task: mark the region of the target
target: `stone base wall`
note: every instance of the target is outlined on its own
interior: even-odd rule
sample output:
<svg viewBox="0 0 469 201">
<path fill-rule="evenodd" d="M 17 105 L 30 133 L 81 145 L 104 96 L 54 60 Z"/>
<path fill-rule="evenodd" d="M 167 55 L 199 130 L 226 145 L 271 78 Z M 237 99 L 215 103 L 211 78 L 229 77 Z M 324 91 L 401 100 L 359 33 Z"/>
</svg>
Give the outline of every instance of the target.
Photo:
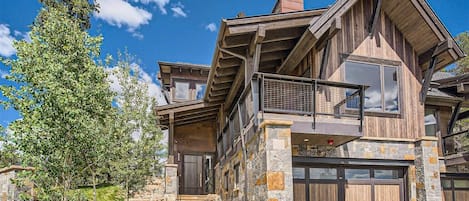
<svg viewBox="0 0 469 201">
<path fill-rule="evenodd" d="M 216 187 L 216 193 L 221 196 L 222 200 L 230 201 L 253 200 L 264 200 L 268 201 L 289 200 L 293 200 L 292 158 L 291 149 L 291 133 L 290 128 L 291 122 L 279 121 L 264 121 L 259 132 L 251 139 L 246 143 L 246 164 L 243 159 L 243 153 L 242 149 L 221 163 L 219 163 L 215 169 Z M 235 182 L 236 171 L 235 166 L 239 168 L 239 182 Z M 228 189 L 226 189 L 225 177 L 226 173 L 229 176 Z M 246 192 L 246 182 L 247 184 L 247 195 Z"/>
</svg>

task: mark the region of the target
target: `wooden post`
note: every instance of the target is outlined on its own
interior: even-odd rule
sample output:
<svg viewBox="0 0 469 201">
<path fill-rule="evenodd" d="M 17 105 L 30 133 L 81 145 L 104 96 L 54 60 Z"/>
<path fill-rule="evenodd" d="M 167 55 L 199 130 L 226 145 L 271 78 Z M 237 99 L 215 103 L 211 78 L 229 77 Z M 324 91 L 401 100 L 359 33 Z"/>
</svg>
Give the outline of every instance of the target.
<svg viewBox="0 0 469 201">
<path fill-rule="evenodd" d="M 449 135 L 453 133 L 453 129 L 459 117 L 458 117 L 459 115 L 462 103 L 463 102 L 458 102 L 455 107 L 452 113 L 452 115 L 448 125 L 447 135 Z"/>
<path fill-rule="evenodd" d="M 174 112 L 170 112 L 169 115 L 169 126 L 168 143 L 168 163 L 170 164 L 174 163 Z"/>
<path fill-rule="evenodd" d="M 376 25 L 378 22 L 380 14 L 382 2 L 382 0 L 375 0 L 375 5 L 372 20 L 370 21 L 369 32 L 369 37 L 370 35 L 372 39 L 373 38 L 374 30 L 375 32 Z"/>
</svg>

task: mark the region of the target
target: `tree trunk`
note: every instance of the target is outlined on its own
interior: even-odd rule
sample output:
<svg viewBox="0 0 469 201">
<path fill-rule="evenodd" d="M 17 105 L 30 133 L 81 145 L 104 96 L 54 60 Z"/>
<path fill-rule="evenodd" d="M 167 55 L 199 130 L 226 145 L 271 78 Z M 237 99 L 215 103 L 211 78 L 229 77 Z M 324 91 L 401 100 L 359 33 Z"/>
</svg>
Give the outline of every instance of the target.
<svg viewBox="0 0 469 201">
<path fill-rule="evenodd" d="M 92 175 L 93 179 L 92 177 L 93 181 L 93 200 L 96 201 L 97 201 L 97 197 L 96 186 L 96 173 L 93 171 Z"/>
</svg>

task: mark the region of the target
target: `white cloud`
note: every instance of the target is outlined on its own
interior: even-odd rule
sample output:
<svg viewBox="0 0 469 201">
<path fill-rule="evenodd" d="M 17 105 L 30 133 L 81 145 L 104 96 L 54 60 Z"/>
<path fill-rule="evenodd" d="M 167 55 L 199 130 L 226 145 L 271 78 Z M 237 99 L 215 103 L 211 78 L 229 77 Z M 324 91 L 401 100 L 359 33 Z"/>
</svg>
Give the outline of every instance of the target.
<svg viewBox="0 0 469 201">
<path fill-rule="evenodd" d="M 210 32 L 214 32 L 218 29 L 217 28 L 215 23 L 211 23 L 207 25 L 206 25 L 205 29 L 209 30 Z"/>
<path fill-rule="evenodd" d="M 25 33 L 15 30 L 14 33 L 15 37 L 20 37 L 24 40 L 28 42 L 31 42 L 30 32 L 25 32 Z"/>
<path fill-rule="evenodd" d="M 9 57 L 15 54 L 16 53 L 16 49 L 13 47 L 13 43 L 15 39 L 14 37 L 10 35 L 11 33 L 9 28 L 7 24 L 0 24 L 0 55 L 2 56 Z"/>
<path fill-rule="evenodd" d="M 173 12 L 173 16 L 176 17 L 187 17 L 187 15 L 184 10 L 184 6 L 181 2 L 177 2 L 179 3 L 172 5 L 171 9 Z"/>
<path fill-rule="evenodd" d="M 9 72 L 2 70 L 0 70 L 0 77 L 4 79 L 8 76 L 10 75 Z"/>
<path fill-rule="evenodd" d="M 167 14 L 167 12 L 165 8 L 165 7 L 169 2 L 171 0 L 133 0 L 136 2 L 140 2 L 144 4 L 154 3 L 157 4 L 157 5 L 160 10 L 162 14 Z"/>
<path fill-rule="evenodd" d="M 97 18 L 105 21 L 111 25 L 119 27 L 126 26 L 129 32 L 133 32 L 137 29 L 142 25 L 148 24 L 152 18 L 152 14 L 144 9 L 133 6 L 126 1 L 122 0 L 97 0 L 100 6 L 100 10 L 94 14 Z"/>
</svg>

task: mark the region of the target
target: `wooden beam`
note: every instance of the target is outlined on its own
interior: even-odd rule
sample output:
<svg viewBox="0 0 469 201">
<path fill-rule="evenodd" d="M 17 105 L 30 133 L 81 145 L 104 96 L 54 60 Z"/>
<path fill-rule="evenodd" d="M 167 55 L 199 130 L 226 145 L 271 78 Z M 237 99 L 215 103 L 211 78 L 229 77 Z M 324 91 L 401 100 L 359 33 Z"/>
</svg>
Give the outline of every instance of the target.
<svg viewBox="0 0 469 201">
<path fill-rule="evenodd" d="M 308 53 L 311 49 L 318 41 L 330 28 L 333 22 L 337 18 L 339 18 L 353 6 L 358 0 L 338 0 L 337 2 L 318 18 L 318 19 L 311 21 L 311 25 L 306 31 L 297 43 L 289 55 L 282 64 L 276 71 L 278 73 L 287 73 L 296 67 Z"/>
<path fill-rule="evenodd" d="M 299 27 L 297 28 L 283 29 L 271 30 L 266 32 L 266 37 L 265 37 L 263 42 L 266 43 L 275 42 L 279 41 L 296 39 L 301 37 L 307 27 Z"/>
<path fill-rule="evenodd" d="M 249 54 L 251 57 L 254 53 L 258 44 L 262 43 L 266 35 L 265 25 L 261 25 L 263 24 L 259 25 L 258 24 L 258 28 L 256 32 L 256 33 L 251 40 L 249 47 Z"/>
<path fill-rule="evenodd" d="M 369 30 L 369 35 L 372 39 L 376 28 L 379 18 L 381 12 L 382 0 L 375 0 L 375 6 L 373 11 L 372 20 L 370 22 Z"/>
<path fill-rule="evenodd" d="M 330 40 L 327 40 L 324 48 L 322 57 L 321 62 L 319 75 L 319 79 L 325 80 L 325 69 L 327 68 L 329 56 L 330 54 L 330 48 L 331 44 Z"/>
<path fill-rule="evenodd" d="M 448 124 L 447 136 L 453 133 L 453 129 L 455 125 L 459 115 L 462 103 L 463 102 L 458 102 L 453 110 L 451 118 Z"/>
<path fill-rule="evenodd" d="M 275 42 L 269 43 L 263 43 L 261 53 L 275 52 L 280 51 L 288 50 L 289 51 L 293 48 L 295 47 L 296 42 L 293 40 L 286 40 L 284 41 Z"/>
<path fill-rule="evenodd" d="M 174 113 L 172 110 L 169 114 L 169 128 L 168 139 L 169 159 L 171 160 L 174 155 Z"/>
<path fill-rule="evenodd" d="M 200 104 L 196 104 L 187 106 L 183 106 L 175 108 L 171 108 L 163 110 L 161 110 L 157 112 L 158 116 L 168 115 L 168 114 L 172 113 L 176 113 L 189 110 L 200 109 L 208 106 L 204 103 L 198 103 Z"/>
<path fill-rule="evenodd" d="M 262 23 L 265 27 L 266 30 L 282 29 L 300 27 L 307 26 L 311 20 L 313 18 L 309 17 L 305 17 L 307 18 L 300 18 L 282 21 L 277 21 Z M 250 24 L 246 25 L 234 26 L 228 27 L 228 35 L 236 35 L 248 33 L 257 31 L 258 25 L 259 24 Z"/>
<path fill-rule="evenodd" d="M 203 121 L 214 120 L 214 117 L 206 117 L 204 118 L 194 119 L 181 122 L 178 122 L 174 125 L 176 126 L 180 126 L 190 124 L 199 122 Z"/>
<path fill-rule="evenodd" d="M 209 108 L 205 109 L 197 110 L 189 112 L 179 113 L 175 114 L 175 119 L 176 119 L 189 116 L 198 115 L 208 113 L 213 113 L 214 111 L 218 112 L 218 107 L 212 107 L 214 108 Z"/>
<path fill-rule="evenodd" d="M 424 104 L 426 99 L 427 94 L 430 84 L 433 74 L 437 61 L 438 60 L 437 57 L 432 57 L 432 59 L 427 70 L 425 74 L 424 82 L 422 85 L 422 87 L 420 93 L 420 98 L 421 104 Z"/>
<path fill-rule="evenodd" d="M 420 55 L 419 56 L 419 65 L 422 65 L 426 63 L 431 60 L 432 57 L 438 56 L 442 53 L 448 51 L 449 49 L 453 49 L 454 45 L 453 39 L 448 39 L 444 41 L 439 43 L 439 44 L 428 50 Z"/>
<path fill-rule="evenodd" d="M 224 89 L 222 90 L 214 90 L 210 92 L 210 96 L 214 97 L 217 96 L 226 95 L 229 91 L 228 89 Z"/>
<path fill-rule="evenodd" d="M 232 68 L 221 68 L 216 71 L 216 76 L 226 76 L 235 75 L 238 70 L 238 68 L 234 67 L 230 67 Z"/>
<path fill-rule="evenodd" d="M 226 97 L 225 104 L 224 103 L 225 108 L 223 109 L 227 110 L 230 108 L 238 91 L 241 87 L 243 83 L 246 70 L 247 64 L 243 62 L 235 78 L 228 94 Z"/>
<path fill-rule="evenodd" d="M 214 80 L 214 84 L 218 84 L 227 83 L 233 82 L 233 76 L 225 76 L 221 77 L 215 77 Z"/>
<path fill-rule="evenodd" d="M 272 52 L 263 54 L 260 59 L 261 62 L 271 61 L 274 60 L 278 60 L 286 58 L 288 55 L 289 51 L 278 51 L 276 52 Z"/>
<path fill-rule="evenodd" d="M 235 67 L 240 65 L 241 64 L 241 60 L 237 58 L 233 58 L 229 59 L 220 59 L 218 63 L 221 69 L 222 68 Z"/>
<path fill-rule="evenodd" d="M 212 91 L 216 91 L 225 89 L 229 89 L 231 87 L 231 83 L 224 83 L 222 84 L 216 84 L 212 85 L 211 91 L 212 89 Z"/>
<path fill-rule="evenodd" d="M 461 120 L 469 118 L 469 110 L 461 113 L 459 113 L 457 120 Z"/>
</svg>

